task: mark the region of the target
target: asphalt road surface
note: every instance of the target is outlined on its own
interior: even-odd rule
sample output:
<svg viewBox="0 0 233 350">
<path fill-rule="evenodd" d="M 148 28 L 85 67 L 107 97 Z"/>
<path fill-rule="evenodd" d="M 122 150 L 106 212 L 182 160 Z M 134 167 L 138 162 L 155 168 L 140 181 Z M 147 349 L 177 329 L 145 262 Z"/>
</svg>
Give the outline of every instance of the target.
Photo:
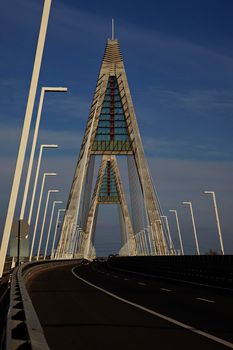
<svg viewBox="0 0 233 350">
<path fill-rule="evenodd" d="M 175 349 L 201 349 L 210 350 L 233 348 L 233 300 L 232 295 L 224 291 L 200 286 L 187 285 L 165 280 L 157 280 L 110 269 L 105 263 L 92 263 L 87 265 L 62 266 L 40 272 L 29 280 L 28 287 L 29 292 L 45 333 L 50 349 L 105 349 L 148 349 L 153 348 L 166 350 Z"/>
</svg>

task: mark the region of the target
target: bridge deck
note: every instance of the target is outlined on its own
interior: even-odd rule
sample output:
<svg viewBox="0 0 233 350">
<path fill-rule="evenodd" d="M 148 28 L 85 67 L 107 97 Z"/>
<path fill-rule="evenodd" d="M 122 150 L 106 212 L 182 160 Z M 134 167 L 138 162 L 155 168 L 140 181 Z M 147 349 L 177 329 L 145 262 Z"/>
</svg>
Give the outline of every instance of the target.
<svg viewBox="0 0 233 350">
<path fill-rule="evenodd" d="M 165 320 L 117 299 L 83 282 L 72 273 L 72 266 L 64 266 L 38 273 L 28 284 L 29 291 L 43 328 L 49 345 L 51 349 L 91 349 L 95 347 L 105 349 L 117 349 L 122 348 L 135 349 L 148 348 L 152 345 L 160 349 L 169 349 L 173 348 L 186 349 L 226 349 L 224 345 Z M 75 268 L 73 272 L 93 283 L 121 297 L 179 321 L 192 326 L 210 334 L 230 342 L 233 342 L 232 321 L 232 297 L 227 295 L 201 287 L 185 286 L 173 282 L 159 281 L 109 270 L 104 263 L 92 263 L 92 264 Z"/>
</svg>

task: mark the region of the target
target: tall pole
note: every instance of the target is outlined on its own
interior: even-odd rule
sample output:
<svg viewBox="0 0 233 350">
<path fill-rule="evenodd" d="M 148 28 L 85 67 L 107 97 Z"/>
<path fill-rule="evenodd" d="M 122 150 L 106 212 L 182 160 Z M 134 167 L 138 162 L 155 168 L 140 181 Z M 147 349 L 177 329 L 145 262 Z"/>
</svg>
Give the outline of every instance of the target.
<svg viewBox="0 0 233 350">
<path fill-rule="evenodd" d="M 190 202 L 183 202 L 184 205 L 188 205 L 189 206 L 192 219 L 193 228 L 195 240 L 196 246 L 197 254 L 200 255 L 199 245 L 197 235 L 195 222 L 193 212 L 192 203 Z"/>
<path fill-rule="evenodd" d="M 47 237 L 46 245 L 44 253 L 44 260 L 45 260 L 47 252 L 49 240 L 50 239 L 50 235 L 51 229 L 53 218 L 55 206 L 56 204 L 60 204 L 64 202 L 60 201 L 54 201 L 53 203 L 51 215 L 49 227 Z"/>
<path fill-rule="evenodd" d="M 50 144 L 50 145 L 45 144 L 41 144 L 40 149 L 37 165 L 36 173 L 34 183 L 33 190 L 30 207 L 28 219 L 28 222 L 29 226 L 30 226 L 32 215 L 34 204 L 35 196 L 37 188 L 38 179 L 40 168 L 41 161 L 43 150 L 43 149 L 48 148 L 56 148 L 59 146 L 57 145 Z"/>
<path fill-rule="evenodd" d="M 168 220 L 168 217 L 164 215 L 163 215 L 160 217 L 165 219 L 165 220 L 168 233 L 169 240 L 170 252 L 170 253 L 173 252 L 173 243 L 171 238 L 171 234 Z"/>
<path fill-rule="evenodd" d="M 17 239 L 18 237 L 17 246 L 17 261 L 16 266 L 19 266 L 20 264 L 20 246 L 21 234 L 20 230 L 21 226 L 21 222 L 19 219 L 18 224 L 18 230 Z"/>
<path fill-rule="evenodd" d="M 223 242 L 221 229 L 220 224 L 219 218 L 217 205 L 216 200 L 215 192 L 213 191 L 204 191 L 205 194 L 211 194 L 213 199 L 214 208 L 215 210 L 216 222 L 217 224 L 219 237 L 221 249 L 222 255 L 225 255 L 224 247 Z"/>
<path fill-rule="evenodd" d="M 50 195 L 52 193 L 56 193 L 60 191 L 58 190 L 48 190 L 47 195 L 46 203 L 44 213 L 42 225 L 40 236 L 38 247 L 37 253 L 37 257 L 36 260 L 38 261 L 40 253 L 42 241 L 44 230 L 45 223 L 47 211 Z"/>
<path fill-rule="evenodd" d="M 54 234 L 52 246 L 51 255 L 51 260 L 54 254 L 54 248 L 56 239 L 58 226 L 59 222 L 60 214 L 62 211 L 65 211 L 65 209 L 59 209 L 58 212 L 57 216 L 55 229 Z"/>
<path fill-rule="evenodd" d="M 115 36 L 115 28 L 114 19 L 112 19 L 112 40 L 114 40 Z"/>
<path fill-rule="evenodd" d="M 67 88 L 59 87 L 42 87 L 41 92 L 39 104 L 34 133 L 31 151 L 28 168 L 25 186 L 22 204 L 21 208 L 20 219 L 24 219 L 25 209 L 27 201 L 28 192 L 30 183 L 31 176 L 35 152 L 37 141 L 41 116 L 45 92 L 67 92 Z"/>
<path fill-rule="evenodd" d="M 41 23 L 38 40 L 32 75 L 26 109 L 20 144 L 17 158 L 14 176 L 12 185 L 10 198 L 8 208 L 2 240 L 0 252 L 0 279 L 2 276 L 10 235 L 18 194 L 26 150 L 30 128 L 31 121 L 37 87 L 43 52 L 47 29 L 48 22 L 50 11 L 51 4 L 51 0 L 44 0 L 44 4 Z"/>
<path fill-rule="evenodd" d="M 46 177 L 49 176 L 56 176 L 56 173 L 44 173 L 41 187 L 40 195 L 38 205 L 36 218 L 34 226 L 34 230 L 33 235 L 31 246 L 29 258 L 29 261 L 31 261 L 33 253 L 34 246 L 36 233 L 37 231 L 38 220 L 39 218 L 41 204 L 43 193 L 44 186 Z"/>
<path fill-rule="evenodd" d="M 178 217 L 177 211 L 175 210 L 169 210 L 169 211 L 174 213 L 176 218 L 177 227 L 179 238 L 180 244 L 182 255 L 184 255 L 183 243 L 182 240 L 180 228 Z"/>
</svg>

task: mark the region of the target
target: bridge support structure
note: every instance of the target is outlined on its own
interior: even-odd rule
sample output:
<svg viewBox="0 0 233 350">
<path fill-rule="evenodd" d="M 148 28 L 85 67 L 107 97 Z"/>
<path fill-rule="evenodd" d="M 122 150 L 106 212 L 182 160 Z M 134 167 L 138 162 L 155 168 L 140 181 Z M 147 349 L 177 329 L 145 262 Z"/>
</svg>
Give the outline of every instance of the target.
<svg viewBox="0 0 233 350">
<path fill-rule="evenodd" d="M 97 83 L 77 164 L 69 196 L 57 251 L 64 251 L 63 257 L 72 255 L 77 257 L 77 255 L 88 256 L 93 244 L 97 213 L 100 200 L 101 187 L 103 183 L 106 164 L 109 164 L 118 188 L 120 215 L 123 226 L 123 236 L 122 243 L 125 244 L 127 238 L 129 245 L 129 255 L 136 255 L 135 240 L 134 235 L 145 227 L 150 227 L 154 255 L 168 255 L 166 236 L 160 218 L 161 212 L 158 200 L 154 188 L 147 161 L 145 156 L 138 126 L 118 40 L 112 37 L 107 43 Z M 122 156 L 127 158 L 128 165 L 129 187 L 131 202 L 131 211 L 128 210 L 127 202 L 125 197 L 116 158 Z M 92 190 L 94 174 L 95 160 L 98 156 L 102 158 L 96 185 Z M 74 249 L 74 238 L 77 226 L 83 230 L 82 243 Z M 113 203 L 109 200 L 108 204 Z"/>
</svg>

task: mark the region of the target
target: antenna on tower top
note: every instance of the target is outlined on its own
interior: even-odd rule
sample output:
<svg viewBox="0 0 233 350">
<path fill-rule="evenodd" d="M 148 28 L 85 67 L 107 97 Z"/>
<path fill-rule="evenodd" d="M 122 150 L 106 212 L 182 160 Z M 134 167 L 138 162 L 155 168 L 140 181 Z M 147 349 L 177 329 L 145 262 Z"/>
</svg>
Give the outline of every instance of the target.
<svg viewBox="0 0 233 350">
<path fill-rule="evenodd" d="M 112 19 L 112 40 L 114 40 L 115 33 L 113 32 L 115 32 L 115 28 L 114 19 Z"/>
</svg>

